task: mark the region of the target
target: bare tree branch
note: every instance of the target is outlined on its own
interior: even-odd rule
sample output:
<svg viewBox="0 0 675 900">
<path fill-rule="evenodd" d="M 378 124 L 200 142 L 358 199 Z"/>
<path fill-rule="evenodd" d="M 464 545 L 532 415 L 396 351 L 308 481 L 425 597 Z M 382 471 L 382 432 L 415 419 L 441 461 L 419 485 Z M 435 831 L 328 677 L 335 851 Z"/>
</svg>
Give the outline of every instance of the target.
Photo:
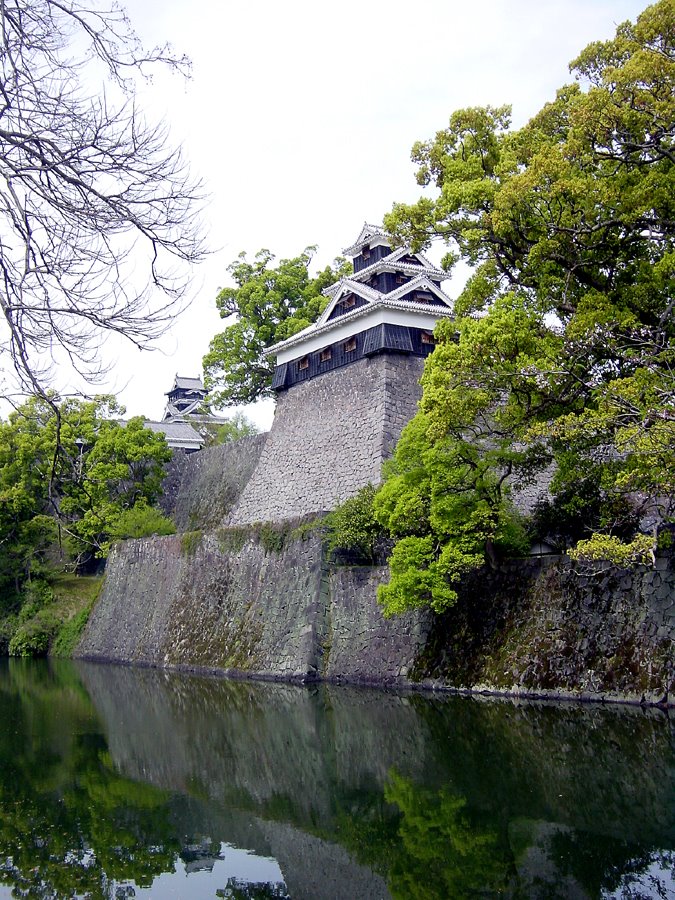
<svg viewBox="0 0 675 900">
<path fill-rule="evenodd" d="M 0 313 L 0 354 L 10 361 L 21 388 L 44 395 L 55 357 L 65 353 L 80 374 L 92 379 L 101 374 L 100 345 L 105 333 L 119 333 L 144 348 L 165 331 L 182 305 L 188 283 L 187 267 L 203 258 L 205 250 L 199 216 L 203 198 L 201 185 L 191 179 L 180 149 L 171 149 L 165 127 L 149 125 L 135 106 L 135 79 L 160 63 L 185 73 L 188 60 L 174 57 L 167 46 L 144 51 L 121 7 L 82 0 L 0 0 Z M 110 102 L 103 82 L 99 93 L 84 89 L 101 70 L 117 103 Z"/>
</svg>

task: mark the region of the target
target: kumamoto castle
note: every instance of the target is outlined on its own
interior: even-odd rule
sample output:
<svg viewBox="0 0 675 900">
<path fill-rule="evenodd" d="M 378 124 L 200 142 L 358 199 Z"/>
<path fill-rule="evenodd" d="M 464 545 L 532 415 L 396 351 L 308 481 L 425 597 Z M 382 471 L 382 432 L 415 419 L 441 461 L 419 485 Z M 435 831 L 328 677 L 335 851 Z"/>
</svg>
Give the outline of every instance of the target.
<svg viewBox="0 0 675 900">
<path fill-rule="evenodd" d="M 419 383 L 425 358 L 434 348 L 433 328 L 440 317 L 452 317 L 452 302 L 440 286 L 446 274 L 431 264 L 427 258 L 404 247 L 394 250 L 383 229 L 366 223 L 354 243 L 343 252 L 353 259 L 354 272 L 325 290 L 330 300 L 318 322 L 266 351 L 277 360 L 272 385 L 278 396 L 275 417 L 257 466 L 231 514 L 230 525 L 281 520 L 332 509 L 369 482 L 380 482 L 382 461 L 392 453 L 403 427 L 415 413 L 421 390 Z"/>
<path fill-rule="evenodd" d="M 434 348 L 433 330 L 439 318 L 452 318 L 452 302 L 440 286 L 446 275 L 423 255 L 404 247 L 392 250 L 390 239 L 381 228 L 366 223 L 354 243 L 342 252 L 353 259 L 354 272 L 323 291 L 330 302 L 316 323 L 266 351 L 276 362 L 272 385 L 278 399 L 272 430 L 255 443 L 261 455 L 227 521 L 237 525 L 263 521 L 278 521 L 330 510 L 370 482 L 380 482 L 382 461 L 392 453 L 404 425 L 414 415 L 421 392 L 419 383 L 425 359 Z M 169 393 L 163 421 L 145 423 L 155 431 L 163 431 L 171 448 L 190 453 L 204 445 L 199 426 L 227 421 L 204 413 L 207 394 L 200 379 L 177 376 Z"/>
<path fill-rule="evenodd" d="M 377 603 L 377 587 L 389 579 L 388 566 L 337 564 L 326 555 L 321 529 L 310 523 L 368 485 L 380 483 L 383 461 L 391 455 L 402 430 L 417 410 L 424 359 L 433 351 L 435 323 L 453 315 L 452 303 L 441 287 L 445 273 L 408 248 L 394 249 L 381 228 L 367 224 L 345 253 L 353 259 L 354 273 L 327 288 L 328 305 L 316 323 L 267 351 L 275 362 L 273 385 L 278 399 L 271 431 L 195 452 L 205 443 L 199 429 L 221 421 L 209 416 L 206 394 L 200 380 L 178 376 L 168 394 L 164 421 L 150 424 L 176 449 L 174 471 L 165 484 L 164 509 L 173 516 L 178 534 L 116 543 L 109 558 L 104 586 L 76 651 L 79 657 L 305 681 L 319 679 L 383 684 L 445 686 L 548 696 L 622 697 L 661 703 L 671 676 L 675 572 L 659 559 L 657 572 L 645 567 L 603 579 L 578 579 L 565 563 L 544 547 L 532 547 L 533 556 L 468 578 L 455 607 L 443 618 L 423 609 L 385 620 Z M 617 656 L 628 644 L 639 668 L 648 659 L 648 674 L 638 683 L 630 666 L 615 667 Z M 548 486 L 544 483 L 525 488 L 513 498 L 522 510 L 530 507 Z"/>
</svg>

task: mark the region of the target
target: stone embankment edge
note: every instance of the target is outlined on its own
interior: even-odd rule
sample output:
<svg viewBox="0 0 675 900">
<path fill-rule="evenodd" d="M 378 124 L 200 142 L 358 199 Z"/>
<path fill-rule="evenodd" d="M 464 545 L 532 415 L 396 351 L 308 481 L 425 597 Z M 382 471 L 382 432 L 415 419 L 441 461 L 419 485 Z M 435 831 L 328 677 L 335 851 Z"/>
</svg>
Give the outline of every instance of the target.
<svg viewBox="0 0 675 900">
<path fill-rule="evenodd" d="M 83 659 L 240 679 L 294 683 L 339 683 L 408 691 L 585 703 L 612 703 L 673 708 L 672 653 L 659 661 L 653 651 L 658 635 L 651 637 L 672 616 L 673 561 L 663 560 L 660 566 L 668 608 L 665 612 L 643 583 L 645 573 L 636 573 L 622 590 L 581 588 L 553 564 L 523 578 L 527 561 L 515 563 L 497 579 L 483 575 L 479 594 L 469 586 L 467 598 L 442 618 L 420 612 L 392 620 L 384 620 L 375 600 L 376 586 L 388 577 L 386 567 L 340 567 L 329 572 L 318 533 L 290 540 L 282 548 L 270 549 L 258 535 L 233 548 L 223 546 L 223 536 L 203 534 L 193 543 L 180 536 L 128 542 L 113 553 L 104 586 L 76 655 Z M 649 660 L 650 681 L 631 692 L 631 672 L 617 656 L 605 672 L 592 673 L 585 645 L 602 627 L 607 632 L 594 652 L 604 658 L 620 638 L 638 653 L 627 662 Z M 554 686 L 504 682 L 507 671 L 528 679 L 532 660 L 552 665 L 548 675 Z M 600 680 L 607 671 L 624 679 L 615 690 L 601 684 L 597 690 L 588 689 L 587 681 Z M 570 624 L 574 626 L 561 650 L 554 641 Z M 580 683 L 578 689 L 563 684 L 559 672 Z M 546 644 L 532 643 L 532 636 L 546 636 Z M 574 668 L 555 669 L 561 659 L 566 667 L 571 658 Z M 502 678 L 502 685 L 491 680 L 492 671 Z M 228 660 L 246 660 L 245 668 Z M 657 671 L 651 679 L 652 660 Z"/>
<path fill-rule="evenodd" d="M 240 681 L 289 684 L 304 687 L 313 687 L 323 684 L 364 688 L 396 693 L 455 696 L 460 696 L 516 702 L 522 701 L 556 705 L 560 703 L 598 706 L 617 705 L 659 710 L 666 713 L 675 708 L 675 696 L 670 700 L 670 695 L 658 701 L 649 700 L 643 696 L 581 693 L 552 690 L 528 691 L 517 688 L 509 690 L 487 685 L 464 687 L 450 686 L 441 682 L 426 680 L 418 682 L 398 679 L 354 678 L 338 676 L 324 677 L 315 675 L 297 676 L 276 675 L 267 673 L 253 673 L 242 670 L 183 664 L 166 665 L 87 655 L 81 655 L 77 659 L 91 664 L 115 665 L 127 668 L 150 669 L 195 676 Z"/>
</svg>

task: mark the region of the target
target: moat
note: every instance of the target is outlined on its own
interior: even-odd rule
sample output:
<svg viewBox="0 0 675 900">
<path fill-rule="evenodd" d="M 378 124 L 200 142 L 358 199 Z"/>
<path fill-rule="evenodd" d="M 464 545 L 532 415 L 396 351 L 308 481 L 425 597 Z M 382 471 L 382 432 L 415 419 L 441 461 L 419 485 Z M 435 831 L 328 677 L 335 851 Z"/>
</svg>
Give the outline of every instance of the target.
<svg viewBox="0 0 675 900">
<path fill-rule="evenodd" d="M 675 897 L 675 749 L 672 717 L 661 710 L 417 695 L 322 685 L 310 687 L 193 677 L 156 670 L 68 662 L 1 660 L 0 669 L 0 897 L 360 898 L 534 897 L 539 898 L 664 898 Z"/>
</svg>

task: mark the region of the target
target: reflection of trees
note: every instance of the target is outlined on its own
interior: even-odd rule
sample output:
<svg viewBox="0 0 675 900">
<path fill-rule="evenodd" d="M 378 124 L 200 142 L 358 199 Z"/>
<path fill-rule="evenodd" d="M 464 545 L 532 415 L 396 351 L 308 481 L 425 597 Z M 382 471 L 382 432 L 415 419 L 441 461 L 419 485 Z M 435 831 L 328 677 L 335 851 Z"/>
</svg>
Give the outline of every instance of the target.
<svg viewBox="0 0 675 900">
<path fill-rule="evenodd" d="M 16 896 L 53 897 L 66 898 L 84 894 L 92 898 L 106 898 L 114 892 L 115 882 L 134 880 L 138 885 L 148 886 L 159 873 L 172 871 L 179 846 L 170 829 L 166 792 L 122 777 L 115 770 L 102 737 L 91 734 L 91 710 L 76 693 L 74 705 L 68 705 L 69 685 L 57 682 L 37 683 L 31 706 L 23 702 L 27 684 L 21 672 L 17 689 L 3 692 L 3 728 L 0 733 L 0 883 L 12 884 Z M 62 728 L 56 728 L 53 713 L 47 707 L 55 698 Z M 61 745 L 63 733 L 76 735 L 66 748 Z M 49 735 L 48 722 L 54 731 Z"/>
<path fill-rule="evenodd" d="M 552 836 L 546 848 L 549 857 L 557 860 L 557 868 L 562 875 L 571 876 L 587 890 L 589 898 L 615 896 L 630 900 L 642 900 L 646 898 L 668 898 L 670 893 L 660 876 L 670 870 L 675 880 L 675 853 L 664 851 L 651 851 L 646 848 L 596 835 L 591 836 L 577 831 L 559 831 Z M 641 886 L 645 881 L 649 883 L 649 893 L 643 893 Z"/>
<path fill-rule="evenodd" d="M 496 830 L 475 820 L 467 807 L 466 799 L 443 789 L 437 792 L 419 787 L 392 771 L 384 792 L 388 802 L 396 805 L 401 813 L 399 832 L 401 843 L 389 874 L 389 887 L 394 898 L 422 900 L 449 898 L 463 898 L 495 892 L 503 893 L 515 875 L 513 858 Z"/>
<path fill-rule="evenodd" d="M 310 693 L 297 688 L 194 679 L 129 669 L 96 668 L 87 685 L 105 716 L 107 739 L 102 738 L 99 718 L 71 668 L 15 662 L 8 668 L 0 663 L 0 882 L 13 884 L 17 895 L 71 897 L 76 893 L 106 898 L 124 881 L 148 886 L 160 872 L 172 871 L 178 854 L 189 863 L 192 844 L 180 848 L 174 834 L 200 836 L 193 853 L 216 858 L 220 843 L 250 839 L 251 816 L 292 825 L 300 841 L 305 833 L 326 841 L 325 861 L 332 861 L 331 843 L 380 876 L 399 900 L 505 895 L 540 899 L 564 896 L 567 885 L 592 900 L 608 895 L 638 899 L 645 884 L 674 862 L 660 847 L 673 848 L 671 750 L 667 719 L 642 713 L 454 701 L 319 688 Z M 272 829 L 255 845 L 264 856 L 285 852 L 289 868 L 324 864 L 301 857 Z M 248 884 L 235 877 L 222 888 L 232 898 L 274 897 L 279 885 Z"/>
</svg>

